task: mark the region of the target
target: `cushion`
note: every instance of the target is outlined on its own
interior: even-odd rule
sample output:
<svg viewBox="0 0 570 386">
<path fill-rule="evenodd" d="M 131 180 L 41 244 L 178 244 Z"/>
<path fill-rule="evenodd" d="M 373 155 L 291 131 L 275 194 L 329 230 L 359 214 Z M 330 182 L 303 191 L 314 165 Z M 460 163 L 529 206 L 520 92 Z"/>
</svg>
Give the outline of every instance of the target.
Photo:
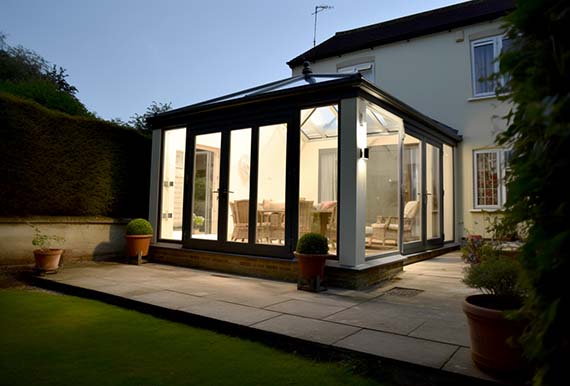
<svg viewBox="0 0 570 386">
<path fill-rule="evenodd" d="M 320 205 L 319 209 L 322 210 L 328 210 L 333 209 L 336 204 L 336 201 L 324 201 L 320 203 Z"/>
</svg>

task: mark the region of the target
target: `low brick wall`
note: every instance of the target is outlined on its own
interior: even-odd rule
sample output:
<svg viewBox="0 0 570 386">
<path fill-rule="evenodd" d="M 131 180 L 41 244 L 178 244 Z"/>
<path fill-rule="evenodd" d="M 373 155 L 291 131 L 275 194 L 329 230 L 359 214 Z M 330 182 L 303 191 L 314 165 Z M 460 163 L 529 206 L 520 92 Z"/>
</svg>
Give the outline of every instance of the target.
<svg viewBox="0 0 570 386">
<path fill-rule="evenodd" d="M 397 261 L 379 265 L 357 270 L 340 267 L 328 266 L 326 268 L 326 276 L 328 285 L 335 287 L 361 290 L 377 285 L 384 281 L 391 279 L 401 272 L 403 271 L 403 261 Z"/>
<path fill-rule="evenodd" d="M 220 253 L 199 251 L 183 249 L 178 246 L 161 246 L 153 245 L 149 253 L 149 260 L 156 263 L 162 263 L 234 274 L 292 282 L 296 282 L 298 277 L 298 261 L 292 260 L 234 255 Z M 355 289 L 362 289 L 370 287 L 393 277 L 403 270 L 403 259 L 385 264 L 379 262 L 360 269 L 354 269 L 338 266 L 336 262 L 332 261 L 325 268 L 325 274 L 328 285 L 332 287 Z"/>
<path fill-rule="evenodd" d="M 153 262 L 170 264 L 194 268 L 204 269 L 241 275 L 251 276 L 292 282 L 296 282 L 298 274 L 298 269 L 297 262 L 292 260 L 254 257 L 208 252 L 189 250 L 179 248 L 152 246 L 149 253 L 149 259 Z"/>
<path fill-rule="evenodd" d="M 415 254 L 409 255 L 406 256 L 406 260 L 404 261 L 404 265 L 408 265 L 411 264 L 436 257 L 455 250 L 459 250 L 459 245 L 454 243 L 450 244 L 444 246 L 444 247 L 433 250 L 426 251 Z"/>
<path fill-rule="evenodd" d="M 99 217 L 74 217 L 42 216 L 40 217 L 0 217 L 0 266 L 34 264 L 32 239 L 34 238 L 34 231 L 29 223 L 37 225 L 44 234 L 61 236 L 66 239 L 61 245 L 64 249 L 63 262 L 87 260 L 103 260 L 125 255 L 125 242 L 124 237 L 127 220 Z"/>
</svg>

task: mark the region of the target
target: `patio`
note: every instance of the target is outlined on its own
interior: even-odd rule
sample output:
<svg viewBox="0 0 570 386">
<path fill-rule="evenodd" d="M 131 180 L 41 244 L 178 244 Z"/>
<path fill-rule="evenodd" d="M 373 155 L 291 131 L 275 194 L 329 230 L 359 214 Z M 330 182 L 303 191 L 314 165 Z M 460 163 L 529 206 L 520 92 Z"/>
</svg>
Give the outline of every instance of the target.
<svg viewBox="0 0 570 386">
<path fill-rule="evenodd" d="M 184 321 L 201 321 L 204 326 L 220 324 L 230 325 L 250 338 L 256 334 L 313 345 L 320 350 L 341 351 L 388 360 L 382 362 L 410 366 L 443 376 L 466 376 L 463 381 L 494 381 L 473 367 L 470 358 L 468 330 L 460 305 L 464 297 L 474 292 L 461 283 L 463 263 L 457 251 L 433 259 L 407 266 L 402 274 L 380 287 L 364 291 L 333 289 L 318 294 L 298 291 L 295 284 L 224 274 L 150 263 L 139 266 L 110 263 L 85 263 L 66 267 L 57 274 L 38 278 L 39 285 L 113 302 L 121 302 L 126 306 L 159 314 L 163 311 L 174 312 Z"/>
</svg>

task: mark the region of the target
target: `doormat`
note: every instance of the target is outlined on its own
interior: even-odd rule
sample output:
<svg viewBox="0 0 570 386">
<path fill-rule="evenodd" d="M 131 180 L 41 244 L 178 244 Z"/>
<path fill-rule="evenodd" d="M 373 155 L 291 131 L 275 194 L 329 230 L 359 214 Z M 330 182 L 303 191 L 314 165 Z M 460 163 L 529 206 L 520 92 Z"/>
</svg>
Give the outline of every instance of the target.
<svg viewBox="0 0 570 386">
<path fill-rule="evenodd" d="M 395 287 L 386 292 L 386 295 L 396 296 L 403 297 L 412 297 L 417 295 L 422 292 L 424 292 L 424 290 L 423 290 L 408 288 L 399 287 Z"/>
</svg>

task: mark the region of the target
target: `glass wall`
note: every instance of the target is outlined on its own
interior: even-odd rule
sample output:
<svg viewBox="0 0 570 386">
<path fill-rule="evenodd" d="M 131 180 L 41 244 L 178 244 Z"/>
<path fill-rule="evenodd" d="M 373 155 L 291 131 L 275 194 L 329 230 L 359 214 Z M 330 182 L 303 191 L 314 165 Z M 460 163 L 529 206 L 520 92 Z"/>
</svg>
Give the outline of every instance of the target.
<svg viewBox="0 0 570 386">
<path fill-rule="evenodd" d="M 402 164 L 403 172 L 402 191 L 403 201 L 403 243 L 421 241 L 422 207 L 422 197 L 421 174 L 422 168 L 421 161 L 422 157 L 421 150 L 421 141 L 407 133 L 404 138 L 403 160 Z"/>
<path fill-rule="evenodd" d="M 249 215 L 250 201 L 249 203 L 250 182 L 251 142 L 251 128 L 230 131 L 230 156 L 229 175 L 228 192 L 229 196 L 228 205 L 228 226 L 227 237 L 228 241 L 244 242 L 248 242 Z"/>
<path fill-rule="evenodd" d="M 444 194 L 443 198 L 444 220 L 444 233 L 445 241 L 453 241 L 455 236 L 454 235 L 454 180 L 453 147 L 447 145 L 443 145 L 443 184 Z"/>
<path fill-rule="evenodd" d="M 433 239 L 441 237 L 441 226 L 440 222 L 441 206 L 441 199 L 440 184 L 441 180 L 440 171 L 440 149 L 426 142 L 426 201 L 426 234 L 428 239 Z"/>
<path fill-rule="evenodd" d="M 186 128 L 181 128 L 164 131 L 164 140 L 162 162 L 161 206 L 160 231 L 159 239 L 178 240 L 182 240 L 182 215 L 184 188 L 184 178 L 186 135 Z"/>
<path fill-rule="evenodd" d="M 400 134 L 403 128 L 401 119 L 374 105 L 366 104 L 366 145 L 369 150 L 369 157 L 366 163 L 366 255 L 372 255 L 398 251 L 399 239 L 399 164 Z"/>
<path fill-rule="evenodd" d="M 218 194 L 220 182 L 220 164 L 221 132 L 207 134 L 197 135 L 195 139 L 196 143 L 194 165 L 193 187 L 192 230 L 192 238 L 213 240 L 217 239 L 218 229 Z"/>
<path fill-rule="evenodd" d="M 316 232 L 327 236 L 330 242 L 330 253 L 335 253 L 337 238 L 338 172 L 338 105 L 329 105 L 301 110 L 300 169 L 299 237 L 310 232 Z"/>
<path fill-rule="evenodd" d="M 257 197 L 258 201 L 257 208 L 256 242 L 262 244 L 285 245 L 285 200 L 286 176 L 287 124 L 277 124 L 276 125 L 264 126 L 259 127 L 259 135 L 258 184 Z"/>
</svg>

